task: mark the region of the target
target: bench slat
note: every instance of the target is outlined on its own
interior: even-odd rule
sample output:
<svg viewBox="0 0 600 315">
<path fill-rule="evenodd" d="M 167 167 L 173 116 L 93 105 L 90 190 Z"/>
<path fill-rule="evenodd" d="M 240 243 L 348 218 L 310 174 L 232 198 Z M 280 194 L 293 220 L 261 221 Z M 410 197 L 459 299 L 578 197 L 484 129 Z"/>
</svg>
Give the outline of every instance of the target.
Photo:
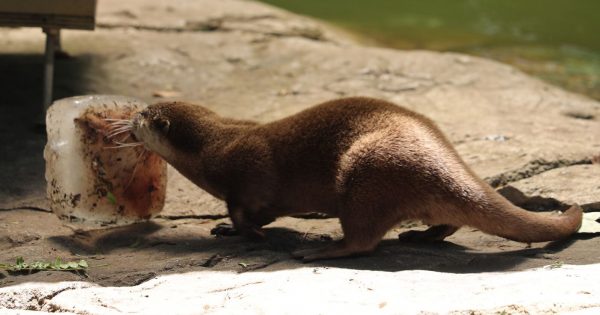
<svg viewBox="0 0 600 315">
<path fill-rule="evenodd" d="M 0 0 L 0 26 L 26 26 L 37 27 L 60 28 L 83 29 L 94 29 L 95 22 L 96 0 Z"/>
</svg>

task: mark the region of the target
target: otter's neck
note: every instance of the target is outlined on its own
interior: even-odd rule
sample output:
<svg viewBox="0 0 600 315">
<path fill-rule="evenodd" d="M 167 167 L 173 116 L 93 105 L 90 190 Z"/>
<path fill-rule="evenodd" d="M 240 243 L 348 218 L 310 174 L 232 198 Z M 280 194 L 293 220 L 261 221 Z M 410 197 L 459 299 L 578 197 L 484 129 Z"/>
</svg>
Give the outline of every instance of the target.
<svg viewBox="0 0 600 315">
<path fill-rule="evenodd" d="M 195 144 L 198 149 L 178 155 L 171 163 L 176 169 L 195 184 L 219 199 L 225 199 L 226 187 L 222 187 L 214 178 L 223 178 L 223 167 L 226 163 L 226 154 L 231 145 L 243 138 L 252 128 L 259 124 L 255 122 L 216 117 L 211 117 L 212 119 L 199 120 L 195 132 L 198 132 L 193 139 L 198 139 L 199 143 Z"/>
</svg>

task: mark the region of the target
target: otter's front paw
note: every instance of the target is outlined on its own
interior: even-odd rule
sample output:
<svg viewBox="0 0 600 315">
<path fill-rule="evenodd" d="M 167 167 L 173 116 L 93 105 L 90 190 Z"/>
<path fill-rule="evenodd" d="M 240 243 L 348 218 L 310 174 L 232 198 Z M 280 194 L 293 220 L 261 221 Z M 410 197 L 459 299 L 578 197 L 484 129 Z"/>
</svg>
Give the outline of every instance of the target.
<svg viewBox="0 0 600 315">
<path fill-rule="evenodd" d="M 221 223 L 211 230 L 211 235 L 214 235 L 218 237 L 225 236 L 230 236 L 243 235 L 243 236 L 253 240 L 265 240 L 266 236 L 263 230 L 259 227 L 245 227 L 240 229 L 236 229 L 233 224 Z"/>
<path fill-rule="evenodd" d="M 218 237 L 225 236 L 231 236 L 240 235 L 239 231 L 231 224 L 225 223 L 220 223 L 210 231 L 211 235 L 214 235 Z"/>
</svg>

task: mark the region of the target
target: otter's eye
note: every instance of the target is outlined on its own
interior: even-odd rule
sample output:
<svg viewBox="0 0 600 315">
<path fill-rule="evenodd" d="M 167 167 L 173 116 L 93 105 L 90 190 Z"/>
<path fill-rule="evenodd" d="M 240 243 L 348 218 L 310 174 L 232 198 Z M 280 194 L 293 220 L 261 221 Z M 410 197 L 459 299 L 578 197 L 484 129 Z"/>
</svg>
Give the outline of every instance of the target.
<svg viewBox="0 0 600 315">
<path fill-rule="evenodd" d="M 169 120 L 158 118 L 160 119 L 155 120 L 155 124 L 156 128 L 165 134 L 169 131 L 170 124 Z"/>
</svg>

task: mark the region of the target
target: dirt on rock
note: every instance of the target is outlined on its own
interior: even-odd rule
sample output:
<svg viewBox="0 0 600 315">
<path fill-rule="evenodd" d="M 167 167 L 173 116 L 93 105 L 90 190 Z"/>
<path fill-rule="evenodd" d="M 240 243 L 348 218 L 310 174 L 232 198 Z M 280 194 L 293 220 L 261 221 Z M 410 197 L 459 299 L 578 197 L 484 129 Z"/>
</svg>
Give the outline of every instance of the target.
<svg viewBox="0 0 600 315">
<path fill-rule="evenodd" d="M 19 209 L 0 211 L 0 262 L 11 262 L 17 257 L 23 257 L 28 261 L 47 261 L 59 257 L 65 260 L 87 260 L 90 269 L 85 273 L 50 271 L 27 273 L 0 273 L 0 287 L 26 282 L 88 281 L 107 286 L 130 286 L 139 284 L 162 274 L 209 270 L 244 272 L 292 269 L 307 265 L 292 258 L 290 253 L 296 249 L 323 246 L 341 237 L 342 233 L 337 219 L 319 218 L 281 218 L 267 227 L 267 241 L 253 242 L 237 236 L 215 237 L 210 232 L 216 225 L 230 222 L 224 215 L 192 215 L 168 211 L 169 203 L 165 213 L 150 221 L 119 227 L 91 228 L 59 220 L 53 213 L 41 210 Z M 409 229 L 422 229 L 426 227 L 416 223 L 406 223 L 390 231 L 376 251 L 367 256 L 315 262 L 310 266 L 328 266 L 364 270 L 396 271 L 407 270 L 425 270 L 460 273 L 473 273 L 487 271 L 513 271 L 548 265 L 597 263 L 600 258 L 600 238 L 578 236 L 562 241 L 528 245 L 485 234 L 471 228 L 464 228 L 443 242 L 429 244 L 401 242 L 395 238 L 398 234 Z M 175 175 L 174 180 L 186 181 L 182 177 Z"/>
</svg>

